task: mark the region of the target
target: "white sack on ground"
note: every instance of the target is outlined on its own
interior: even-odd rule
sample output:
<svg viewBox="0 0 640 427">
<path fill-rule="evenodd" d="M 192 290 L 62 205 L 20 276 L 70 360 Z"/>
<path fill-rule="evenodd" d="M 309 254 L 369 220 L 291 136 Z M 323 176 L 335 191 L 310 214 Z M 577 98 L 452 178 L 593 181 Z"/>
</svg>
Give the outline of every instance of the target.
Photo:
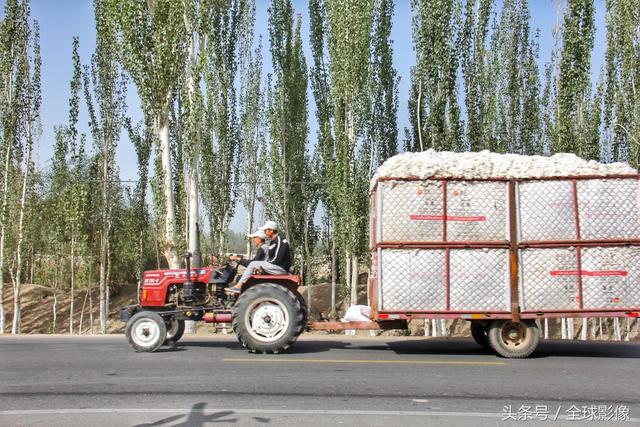
<svg viewBox="0 0 640 427">
<path fill-rule="evenodd" d="M 571 153 L 559 153 L 549 157 L 541 156 L 527 156 L 515 154 L 500 154 L 487 151 L 475 152 L 440 152 L 430 149 L 426 151 L 415 153 L 409 152 L 397 155 L 386 160 L 378 169 L 372 180 L 372 186 L 378 178 L 385 177 L 408 178 L 454 177 L 463 178 L 489 178 L 493 177 L 508 178 L 533 178 L 555 176 L 577 176 L 592 175 L 601 176 L 623 174 L 634 174 L 638 172 L 626 163 L 614 163 L 606 164 L 593 161 L 587 161 Z"/>
<path fill-rule="evenodd" d="M 362 305 L 351 305 L 347 310 L 343 318 L 341 319 L 343 322 L 370 321 L 371 307 Z"/>
</svg>

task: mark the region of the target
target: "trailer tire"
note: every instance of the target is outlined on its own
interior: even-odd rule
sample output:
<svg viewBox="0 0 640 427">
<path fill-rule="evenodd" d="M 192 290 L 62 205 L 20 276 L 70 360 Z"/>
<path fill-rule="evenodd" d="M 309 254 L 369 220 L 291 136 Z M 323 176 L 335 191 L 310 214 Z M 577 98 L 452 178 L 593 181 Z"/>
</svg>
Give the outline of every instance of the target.
<svg viewBox="0 0 640 427">
<path fill-rule="evenodd" d="M 299 298 L 292 292 L 285 287 L 274 283 L 261 283 L 253 286 L 241 294 L 233 308 L 232 317 L 232 326 L 242 346 L 255 353 L 271 353 L 276 354 L 287 350 L 297 339 L 304 329 L 305 323 L 305 313 Z"/>
<path fill-rule="evenodd" d="M 534 352 L 538 345 L 540 337 L 540 331 L 535 321 L 527 320 L 521 320 L 516 322 L 509 320 L 500 320 L 490 323 L 488 331 L 488 342 L 492 349 L 499 355 L 506 358 L 526 358 Z"/>
<path fill-rule="evenodd" d="M 130 344 L 136 352 L 153 352 L 160 348 L 165 341 L 167 332 L 165 322 L 159 314 L 149 311 L 141 311 L 132 316 L 126 325 L 125 334 Z"/>
<path fill-rule="evenodd" d="M 484 348 L 490 348 L 488 340 L 488 330 L 486 326 L 478 322 L 472 321 L 470 324 L 471 335 L 477 344 Z"/>
<path fill-rule="evenodd" d="M 164 345 L 172 346 L 176 344 L 180 340 L 183 335 L 185 331 L 185 321 L 176 319 L 175 317 L 171 317 L 166 323 L 167 332 L 165 340 Z"/>
</svg>

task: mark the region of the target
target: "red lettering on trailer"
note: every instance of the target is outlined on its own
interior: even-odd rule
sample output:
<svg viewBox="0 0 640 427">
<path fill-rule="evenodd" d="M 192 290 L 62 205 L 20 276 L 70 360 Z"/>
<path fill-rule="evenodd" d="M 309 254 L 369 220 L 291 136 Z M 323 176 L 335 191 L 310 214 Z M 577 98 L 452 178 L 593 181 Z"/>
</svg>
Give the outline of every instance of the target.
<svg viewBox="0 0 640 427">
<path fill-rule="evenodd" d="M 551 277 L 552 276 L 577 276 L 580 274 L 578 270 L 555 270 L 550 272 Z"/>
<path fill-rule="evenodd" d="M 628 275 L 628 271 L 616 270 L 607 270 L 591 271 L 583 270 L 580 272 L 577 270 L 554 270 L 550 271 L 550 276 L 578 276 L 578 275 L 594 277 L 608 277 L 612 276 L 625 277 Z"/>
<path fill-rule="evenodd" d="M 441 221 L 446 219 L 447 221 L 468 222 L 479 222 L 486 221 L 486 216 L 482 215 L 474 216 L 451 216 L 449 215 L 445 217 L 444 215 L 428 215 L 410 214 L 409 218 L 413 221 L 431 221 L 429 220 L 437 221 Z"/>
</svg>

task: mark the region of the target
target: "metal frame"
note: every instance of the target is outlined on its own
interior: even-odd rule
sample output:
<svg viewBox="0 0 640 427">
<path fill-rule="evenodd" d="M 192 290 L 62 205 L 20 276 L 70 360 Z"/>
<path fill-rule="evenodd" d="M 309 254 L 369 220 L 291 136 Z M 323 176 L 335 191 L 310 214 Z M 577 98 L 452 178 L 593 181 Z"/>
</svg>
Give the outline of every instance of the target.
<svg viewBox="0 0 640 427">
<path fill-rule="evenodd" d="M 376 256 L 376 274 L 371 277 L 369 287 L 373 318 L 377 320 L 387 320 L 421 318 L 505 319 L 519 320 L 524 319 L 572 317 L 639 317 L 640 307 L 603 309 L 592 310 L 583 308 L 582 274 L 578 274 L 579 310 L 539 310 L 521 311 L 519 289 L 519 250 L 526 248 L 551 248 L 576 247 L 577 270 L 581 272 L 581 248 L 586 247 L 603 247 L 640 246 L 640 239 L 608 239 L 582 240 L 580 233 L 580 221 L 578 207 L 577 181 L 595 179 L 640 179 L 640 175 L 633 175 L 585 176 L 569 176 L 511 179 L 496 177 L 467 179 L 460 177 L 404 178 L 386 177 L 378 178 L 370 191 L 371 213 L 376 212 L 371 224 L 372 241 L 371 254 Z M 378 310 L 381 299 L 381 279 L 380 254 L 381 249 L 441 249 L 445 251 L 445 283 L 446 307 L 445 311 L 387 310 Z M 450 311 L 450 272 L 449 255 L 450 249 L 473 248 L 509 249 L 510 263 L 510 295 L 511 311 Z M 382 237 L 381 222 L 382 213 L 381 194 L 377 184 L 387 181 L 438 181 L 442 182 L 443 204 L 443 241 L 410 242 L 406 241 L 377 241 L 378 237 Z M 447 241 L 447 185 L 448 181 L 488 182 L 507 182 L 508 200 L 509 241 Z M 555 181 L 572 181 L 573 203 L 576 234 L 576 240 L 520 241 L 518 233 L 517 186 L 520 182 L 537 181 Z"/>
</svg>

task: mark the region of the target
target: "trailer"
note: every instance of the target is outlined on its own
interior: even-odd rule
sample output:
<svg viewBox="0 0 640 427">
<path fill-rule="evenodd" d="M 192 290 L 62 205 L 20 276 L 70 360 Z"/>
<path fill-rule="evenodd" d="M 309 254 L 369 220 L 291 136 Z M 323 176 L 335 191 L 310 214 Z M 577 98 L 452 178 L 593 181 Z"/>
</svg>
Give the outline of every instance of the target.
<svg viewBox="0 0 640 427">
<path fill-rule="evenodd" d="M 548 318 L 615 317 L 638 318 L 640 310 L 640 183 L 638 174 L 603 176 L 570 176 L 514 179 L 500 178 L 434 178 L 381 177 L 374 183 L 370 196 L 371 273 L 368 288 L 372 310 L 372 322 L 386 329 L 385 322 L 405 322 L 412 319 L 464 319 L 470 321 L 472 334 L 478 343 L 490 347 L 503 357 L 520 358 L 529 356 L 537 347 L 540 337 L 538 320 Z M 323 324 L 313 324 L 314 328 L 323 328 Z M 373 325 L 351 325 L 367 328 Z"/>
</svg>

